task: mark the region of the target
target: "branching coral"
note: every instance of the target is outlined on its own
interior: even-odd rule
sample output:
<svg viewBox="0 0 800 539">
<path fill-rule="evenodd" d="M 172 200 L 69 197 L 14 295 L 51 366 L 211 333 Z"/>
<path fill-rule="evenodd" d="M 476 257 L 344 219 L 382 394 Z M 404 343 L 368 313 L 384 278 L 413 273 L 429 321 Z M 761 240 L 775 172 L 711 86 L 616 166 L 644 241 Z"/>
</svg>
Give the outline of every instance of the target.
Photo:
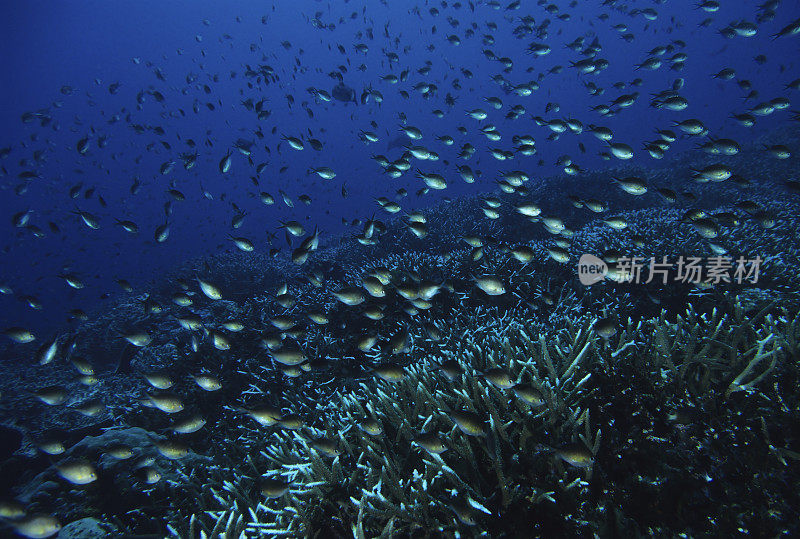
<svg viewBox="0 0 800 539">
<path fill-rule="evenodd" d="M 469 328 L 456 321 L 439 344 L 438 352 L 417 358 L 405 368 L 403 378 L 393 383 L 371 378 L 311 405 L 307 425 L 299 431 L 245 429 L 236 442 L 248 465 L 235 472 L 236 481 L 225 480 L 214 495 L 220 509 L 192 518 L 190 525 L 215 533 L 258 533 L 262 535 L 316 534 L 326 529 L 363 537 L 415 534 L 423 522 L 428 531 L 449 534 L 478 523 L 487 531 L 507 529 L 509 519 L 543 533 L 559 514 L 577 534 L 586 529 L 599 533 L 604 503 L 589 504 L 594 483 L 602 481 L 621 494 L 630 478 L 614 475 L 619 464 L 613 460 L 622 439 L 642 435 L 624 431 L 624 424 L 637 409 L 609 409 L 605 399 L 613 378 L 635 369 L 637 378 L 650 377 L 662 392 L 628 396 L 635 402 L 662 402 L 656 422 L 672 421 L 674 397 L 690 390 L 697 407 L 710 400 L 733 398 L 735 389 L 761 393 L 786 356 L 798 325 L 764 311 L 756 317 L 745 317 L 741 308 L 733 314 L 697 314 L 691 307 L 672 324 L 662 316 L 624 325 L 610 338 L 599 337 L 593 316 L 563 317 L 559 325 L 532 328 L 527 320 L 486 309 L 475 313 Z M 280 477 L 292 486 L 277 502 L 252 493 L 259 476 Z M 628 502 L 615 510 L 618 517 L 634 510 Z M 550 506 L 544 513 L 534 508 L 542 504 Z M 786 448 L 779 455 L 794 454 Z"/>
</svg>

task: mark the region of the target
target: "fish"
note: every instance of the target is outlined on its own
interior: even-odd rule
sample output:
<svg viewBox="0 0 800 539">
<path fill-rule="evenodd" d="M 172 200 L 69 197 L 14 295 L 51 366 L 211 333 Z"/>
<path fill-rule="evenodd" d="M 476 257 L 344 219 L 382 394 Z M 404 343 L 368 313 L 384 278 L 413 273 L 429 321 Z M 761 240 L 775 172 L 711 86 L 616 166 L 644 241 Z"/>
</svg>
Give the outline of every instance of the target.
<svg viewBox="0 0 800 539">
<path fill-rule="evenodd" d="M 183 458 L 188 455 L 189 451 L 188 447 L 180 443 L 168 440 L 166 441 L 159 441 L 154 444 L 158 452 L 164 457 L 170 460 L 177 460 Z"/>
<path fill-rule="evenodd" d="M 59 533 L 62 527 L 61 523 L 56 517 L 46 514 L 33 514 L 24 517 L 19 521 L 12 523 L 15 532 L 20 535 L 32 539 L 43 539 L 54 536 Z"/>
<path fill-rule="evenodd" d="M 346 287 L 332 293 L 332 295 L 339 301 L 346 305 L 351 306 L 359 305 L 365 301 L 365 297 L 361 288 L 355 287 Z"/>
<path fill-rule="evenodd" d="M 397 383 L 404 379 L 406 375 L 402 367 L 394 363 L 385 363 L 385 364 L 377 366 L 374 369 L 375 374 L 381 379 L 391 383 Z"/>
<path fill-rule="evenodd" d="M 449 413 L 450 418 L 463 433 L 472 436 L 485 436 L 485 428 L 483 420 L 474 412 L 457 410 Z"/>
<path fill-rule="evenodd" d="M 259 480 L 259 489 L 262 495 L 269 499 L 275 499 L 280 498 L 290 490 L 292 484 L 274 478 L 266 477 Z"/>
<path fill-rule="evenodd" d="M 472 277 L 477 287 L 490 296 L 498 296 L 506 293 L 505 284 L 499 279 L 492 276 L 485 276 L 481 277 Z"/>
<path fill-rule="evenodd" d="M 147 382 L 152 386 L 157 389 L 165 390 L 171 388 L 174 384 L 174 380 L 168 375 L 164 373 L 148 373 L 144 375 Z"/>
<path fill-rule="evenodd" d="M 175 423 L 170 427 L 172 431 L 178 434 L 191 434 L 196 432 L 203 428 L 207 422 L 207 420 L 200 416 L 193 416 L 189 418 Z"/>
<path fill-rule="evenodd" d="M 438 455 L 443 453 L 448 450 L 448 448 L 441 436 L 433 432 L 429 432 L 427 433 L 422 433 L 414 437 L 414 442 L 430 454 Z"/>
<path fill-rule="evenodd" d="M 545 400 L 541 392 L 530 384 L 517 384 L 512 388 L 515 395 L 531 406 L 537 408 L 545 404 Z"/>
<path fill-rule="evenodd" d="M 636 177 L 628 177 L 624 178 L 613 178 L 613 181 L 626 193 L 637 196 L 645 194 L 647 191 L 647 184 L 643 179 Z"/>
<path fill-rule="evenodd" d="M 77 460 L 57 465 L 57 469 L 60 476 L 67 481 L 76 485 L 85 485 L 94 482 L 98 479 L 97 473 L 92 465 L 86 461 L 82 460 Z"/>
<path fill-rule="evenodd" d="M 64 403 L 67 399 L 69 395 L 67 390 L 63 387 L 58 385 L 51 385 L 40 388 L 33 393 L 39 400 L 45 404 L 52 406 L 57 406 Z"/>
<path fill-rule="evenodd" d="M 499 389 L 512 389 L 516 384 L 511 373 L 499 367 L 495 367 L 487 370 L 482 373 L 483 376 L 490 384 Z"/>
<path fill-rule="evenodd" d="M 178 413 L 184 409 L 184 405 L 179 396 L 174 393 L 160 393 L 156 394 L 148 395 L 147 400 L 151 406 L 163 412 L 170 414 Z"/>
<path fill-rule="evenodd" d="M 220 382 L 217 377 L 209 374 L 201 374 L 196 376 L 192 376 L 192 378 L 199 387 L 206 391 L 211 392 L 220 390 L 222 388 L 222 384 Z"/>
<path fill-rule="evenodd" d="M 222 299 L 222 295 L 218 288 L 213 284 L 207 281 L 201 280 L 198 276 L 197 280 L 201 290 L 206 297 L 213 300 L 217 300 Z"/>
<path fill-rule="evenodd" d="M 24 328 L 18 327 L 11 327 L 4 330 L 3 333 L 8 338 L 17 343 L 24 344 L 32 342 L 36 340 L 35 335 L 29 330 Z"/>
<path fill-rule="evenodd" d="M 554 450 L 557 457 L 572 466 L 580 468 L 590 468 L 594 463 L 594 457 L 590 451 L 581 445 L 572 445 Z"/>
<path fill-rule="evenodd" d="M 266 426 L 271 426 L 277 424 L 283 417 L 283 416 L 280 410 L 272 406 L 266 405 L 262 405 L 247 409 L 242 408 L 238 410 L 245 413 L 254 419 L 259 425 Z"/>
<path fill-rule="evenodd" d="M 371 436 L 378 436 L 382 435 L 384 431 L 380 421 L 373 417 L 369 417 L 363 419 L 358 422 L 358 428 L 363 432 Z"/>
<path fill-rule="evenodd" d="M 247 238 L 243 237 L 237 237 L 229 236 L 229 238 L 236 246 L 240 250 L 246 252 L 252 252 L 255 248 L 253 242 Z"/>
</svg>

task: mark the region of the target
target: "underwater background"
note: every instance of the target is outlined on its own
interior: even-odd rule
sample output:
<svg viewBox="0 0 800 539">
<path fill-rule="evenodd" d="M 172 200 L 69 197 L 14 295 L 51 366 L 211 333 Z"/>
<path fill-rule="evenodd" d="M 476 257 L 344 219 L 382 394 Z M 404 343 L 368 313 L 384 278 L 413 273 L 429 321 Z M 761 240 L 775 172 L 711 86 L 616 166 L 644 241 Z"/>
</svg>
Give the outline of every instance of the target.
<svg viewBox="0 0 800 539">
<path fill-rule="evenodd" d="M 800 4 L 784 1 L 326 2 L 19 2 L 3 5 L 0 165 L 2 256 L 0 281 L 0 535 L 31 537 L 488 537 L 796 536 L 799 530 L 800 178 Z"/>
</svg>

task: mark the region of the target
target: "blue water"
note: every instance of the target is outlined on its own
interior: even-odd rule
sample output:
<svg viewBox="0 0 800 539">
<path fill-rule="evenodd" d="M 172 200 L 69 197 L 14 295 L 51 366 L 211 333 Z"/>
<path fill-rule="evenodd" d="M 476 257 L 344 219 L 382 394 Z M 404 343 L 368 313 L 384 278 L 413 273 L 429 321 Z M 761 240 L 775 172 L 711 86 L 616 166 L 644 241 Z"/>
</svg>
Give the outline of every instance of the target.
<svg viewBox="0 0 800 539">
<path fill-rule="evenodd" d="M 408 13 L 413 4 L 299 2 L 229 6 L 214 2 L 86 2 L 75 5 L 33 1 L 4 5 L 0 49 L 5 75 L 2 87 L 2 145 L 12 149 L 2 163 L 3 264 L 0 279 L 18 295 L 35 295 L 43 309 L 31 310 L 11 294 L 0 297 L 3 324 L 49 331 L 61 324 L 70 308 L 94 309 L 104 294 L 120 294 L 114 279 L 126 279 L 137 288 L 186 260 L 235 248 L 227 238 L 235 204 L 249 215 L 235 235 L 253 239 L 259 251 L 268 251 L 267 236 L 284 220 L 295 219 L 322 231 L 323 237 L 355 231 L 342 225 L 342 219 L 389 218 L 373 200 L 405 188 L 410 196 L 399 201 L 404 210 L 428 207 L 444 198 L 491 191 L 499 171 L 522 169 L 534 178 L 562 173 L 554 161 L 568 154 L 585 170 L 608 165 L 596 156 L 605 146 L 588 132 L 547 140 L 550 131 L 531 122 L 533 114 L 549 119 L 570 117 L 608 127 L 636 151 L 632 163 L 652 163 L 641 145 L 674 120 L 700 118 L 714 136 L 744 141 L 788 121 L 788 110 L 759 118 L 755 128 L 741 127 L 729 115 L 778 96 L 797 98 L 783 87 L 797 76 L 798 41 L 793 36 L 774 40 L 769 36 L 799 16 L 800 5 L 781 1 L 774 20 L 761 24 L 756 36 L 725 39 L 716 30 L 741 19 L 756 21 L 756 2 L 726 2 L 716 14 L 693 8 L 690 3 L 629 3 L 629 7 L 658 9 L 657 21 L 624 14 L 594 2 L 558 3 L 569 22 L 550 17 L 547 39 L 511 35 L 520 15 L 531 14 L 539 25 L 549 14 L 534 4 L 515 11 L 437 5 L 438 17 L 419 4 L 419 16 Z M 448 190 L 415 196 L 422 184 L 411 171 L 399 179 L 389 179 L 369 156 L 399 157 L 402 149 L 385 150 L 389 141 L 397 137 L 400 112 L 423 131 L 422 144 L 440 154 L 439 162 L 412 162 L 413 167 L 442 173 L 450 182 Z M 330 90 L 337 81 L 326 75 L 341 65 L 348 67 L 343 80 L 359 94 L 369 84 L 384 95 L 382 104 L 315 103 L 307 87 Z M 581 36 L 598 39 L 610 67 L 598 75 L 581 75 L 568 65 L 581 57 L 563 45 Z M 527 98 L 507 93 L 490 79 L 503 67 L 480 52 L 487 48 L 514 61 L 513 69 L 504 75 L 513 84 L 528 82 L 545 72 L 540 88 Z M 253 163 L 268 162 L 256 188 L 249 179 L 256 172 L 235 149 L 230 173 L 220 174 L 217 164 L 238 138 L 256 141 Z M 681 93 L 690 105 L 682 113 L 649 108 L 649 94 L 669 89 L 678 76 L 686 81 Z M 485 148 L 511 149 L 513 134 L 531 134 L 537 141 L 538 154 L 504 162 L 494 161 Z M 482 173 L 474 185 L 465 184 L 455 173 L 457 151 L 468 140 L 479 149 L 468 165 Z M 165 221 L 163 209 L 171 183 L 187 197 L 173 202 L 169 238 L 163 245 L 153 242 L 153 231 Z M 633 70 L 655 46 L 665 46 L 677 38 L 687 45 L 663 56 L 664 65 L 656 71 Z M 588 108 L 634 91 L 640 94 L 635 104 L 614 117 L 603 117 Z M 280 81 L 248 89 L 243 67 L 270 64 Z M 476 131 L 480 124 L 463 111 L 483 107 L 504 139 L 494 144 Z M 760 96 L 745 102 L 737 82 L 716 80 L 710 76 L 725 67 L 736 69 L 736 80 L 749 79 Z M 325 145 L 322 151 L 294 151 L 281 141 L 281 134 L 307 137 L 309 131 Z M 39 239 L 11 224 L 9 216 L 27 210 L 46 237 Z M 178 159 L 190 138 L 197 142 L 197 166 L 186 172 Z M 272 115 L 262 122 L 240 104 L 244 99 L 264 100 Z M 77 207 L 100 217 L 100 230 L 89 230 L 71 212 Z M 57 275 L 67 268 L 87 282 L 84 290 L 72 290 Z M 52 120 L 45 126 L 19 121 L 23 113 L 43 109 Z M 438 96 L 425 100 L 410 86 L 423 81 L 438 85 Z M 338 175 L 333 181 L 306 174 L 311 166 L 331 166 Z M 683 71 L 671 71 L 665 59 L 678 51 L 688 55 Z M 552 53 L 539 57 L 523 53 L 533 40 L 550 45 Z M 141 232 L 133 237 L 114 224 L 114 218 L 135 220 Z M 390 85 L 378 77 L 409 69 L 408 82 Z M 528 112 L 515 122 L 503 118 L 513 104 L 522 104 Z M 381 140 L 366 147 L 357 137 L 361 128 L 377 133 Z M 156 89 L 166 98 L 161 104 L 148 94 L 137 108 L 137 93 Z M 627 43 L 611 25 L 623 22 L 636 37 Z M 164 134 L 134 133 L 129 124 L 164 128 Z M 669 154 L 695 147 L 698 139 L 677 140 Z M 582 83 L 590 81 L 606 89 L 603 96 L 590 97 Z M 91 148 L 85 156 L 76 152 L 76 141 L 89 135 Z M 255 195 L 260 191 L 271 192 L 277 204 L 265 207 Z M 617 90 L 611 84 L 630 81 L 641 76 L 644 85 Z M 496 112 L 482 98 L 500 96 L 505 106 Z M 319 10 L 320 20 L 336 29 L 317 29 L 308 21 Z M 22 170 L 34 170 L 39 178 L 24 183 L 16 178 Z M 456 144 L 448 148 L 433 138 L 444 133 L 455 137 Z M 159 175 L 159 166 L 170 160 L 178 161 L 170 175 Z M 292 209 L 280 202 L 279 188 L 296 202 Z M 129 189 L 135 177 L 142 183 L 139 195 L 132 196 Z M 392 65 L 383 51 L 397 51 L 401 61 Z M 41 163 L 24 163 L 37 150 L 43 150 Z M 67 197 L 70 187 L 83 184 L 77 199 Z M 559 103 L 561 111 L 544 113 L 547 102 Z M 452 109 L 443 103 L 448 92 L 458 99 Z M 427 77 L 416 72 L 428 60 L 432 67 Z M 366 55 L 353 49 L 358 41 L 370 46 Z M 451 33 L 461 36 L 459 47 L 446 42 Z M 296 201 L 301 193 L 312 197 L 309 207 Z M 492 46 L 480 43 L 487 32 L 496 38 Z M 26 183 L 25 194 L 13 195 L 13 187 Z M 477 23 L 474 37 L 464 38 L 464 31 Z M 763 66 L 752 61 L 757 53 L 768 58 Z M 355 35 L 371 27 L 375 39 Z M 447 114 L 440 120 L 430 113 L 437 107 Z M 107 147 L 97 148 L 98 137 L 107 137 Z M 707 17 L 714 19 L 708 28 L 697 27 Z M 564 66 L 561 74 L 546 74 L 557 65 Z M 82 194 L 90 187 L 96 192 L 88 201 Z M 52 233 L 46 223 L 55 222 L 61 232 Z M 72 87 L 70 96 L 60 93 L 62 85 Z M 469 129 L 465 137 L 455 131 L 459 125 Z M 304 101 L 313 112 L 313 120 L 301 106 Z M 489 19 L 497 24 L 496 32 L 486 28 Z M 466 79 L 460 69 L 469 69 L 475 76 Z M 280 233 L 275 246 L 287 249 Z M 203 199 L 200 185 L 215 199 Z M 253 135 L 258 127 L 266 136 L 261 140 Z M 285 95 L 295 97 L 290 108 Z"/>
</svg>

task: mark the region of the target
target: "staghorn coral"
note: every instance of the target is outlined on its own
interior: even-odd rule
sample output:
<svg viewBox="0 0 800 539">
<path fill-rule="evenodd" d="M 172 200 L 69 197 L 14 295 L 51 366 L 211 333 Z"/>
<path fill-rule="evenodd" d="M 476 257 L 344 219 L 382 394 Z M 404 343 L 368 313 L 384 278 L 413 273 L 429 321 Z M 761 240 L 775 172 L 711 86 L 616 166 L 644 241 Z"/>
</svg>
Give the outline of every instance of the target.
<svg viewBox="0 0 800 539">
<path fill-rule="evenodd" d="M 729 161 L 737 172 L 747 171 L 752 186 L 704 183 L 691 186 L 696 198 L 668 205 L 651 194 L 626 200 L 625 210 L 593 214 L 564 197 L 564 189 L 606 199 L 612 175 L 642 175 L 651 187 L 679 188 L 692 171 L 717 160 L 699 156 L 652 172 L 625 166 L 580 177 L 541 179 L 523 196 L 504 196 L 499 220 L 486 219 L 479 197 L 428 210 L 429 236 L 419 242 L 399 220 L 390 221 L 374 246 L 348 237 L 326 243 L 300 268 L 286 258 L 237 253 L 189 264 L 148 295 L 130 295 L 59 341 L 98 367 L 99 383 L 85 389 L 65 362 L 23 371 L 15 378 L 28 388 L 60 383 L 69 389 L 68 408 L 47 408 L 22 391 L 1 383 L 5 417 L 35 401 L 36 418 L 19 427 L 33 437 L 50 427 L 76 426 L 69 443 L 113 425 L 140 426 L 152 432 L 166 432 L 171 425 L 160 412 L 139 405 L 150 391 L 140 374 L 164 368 L 177 380 L 173 392 L 208 421 L 206 430 L 180 438 L 209 460 L 180 465 L 171 480 L 123 499 L 106 517 L 127 533 L 164 533 L 164 506 L 169 499 L 182 501 L 168 516 L 171 533 L 180 536 L 405 536 L 475 534 L 502 536 L 524 528 L 534 535 L 731 535 L 741 528 L 768 534 L 799 533 L 790 516 L 799 499 L 792 482 L 798 471 L 798 353 L 796 199 L 777 200 L 773 193 L 791 172 L 791 164 L 758 159 L 746 170 L 750 157 Z M 634 287 L 607 282 L 587 289 L 575 281 L 574 265 L 552 261 L 546 253 L 556 237 L 516 213 L 514 204 L 540 202 L 546 215 L 559 215 L 572 230 L 571 262 L 582 252 L 677 256 L 709 253 L 708 243 L 680 218 L 689 207 L 738 214 L 742 224 L 722 227 L 720 242 L 732 253 L 766 255 L 759 288 Z M 376 321 L 334 299 L 333 292 L 360 284 L 365 271 L 389 267 L 393 277 L 384 299 L 367 298 L 364 305 L 380 305 L 388 316 Z M 269 340 L 296 339 L 310 360 L 298 376 L 285 375 L 271 358 Z M 148 329 L 154 341 L 131 356 L 129 374 L 118 372 L 117 359 L 125 351 L 122 331 Z M 303 424 L 259 426 L 240 409 L 266 403 Z M 424 278 L 442 288 L 424 309 L 397 292 L 398 285 L 418 285 Z M 512 390 L 495 387 L 489 374 L 498 367 L 509 373 L 511 381 L 533 389 L 543 402 L 531 406 Z M 220 378 L 225 389 L 218 394 L 202 394 L 188 376 L 203 368 Z M 775 215 L 777 226 L 767 230 L 735 204 L 747 198 Z M 94 420 L 78 418 L 69 405 L 99 396 L 109 410 Z M 646 241 L 643 249 L 631 244 L 629 231 L 615 232 L 601 222 L 609 215 L 622 215 Z M 267 500 L 258 490 L 262 477 L 279 477 L 291 484 L 287 494 Z M 493 275 L 504 283 L 508 293 L 491 297 L 477 289 L 472 276 Z M 377 380 L 373 369 L 389 360 L 405 368 L 405 377 L 395 384 Z M 451 417 L 458 411 L 476 413 L 483 436 L 466 435 Z M 427 453 L 417 442 L 425 432 L 438 432 L 449 449 L 440 455 Z M 224 299 L 213 301 L 196 291 L 197 275 L 222 288 Z M 71 490 L 63 499 L 69 519 L 82 515 L 78 489 Z M 510 256 L 509 247 L 529 246 L 536 256 L 525 266 Z M 467 234 L 485 238 L 481 260 L 460 239 Z M 198 315 L 202 328 L 190 331 L 176 321 L 188 312 Z M 191 291 L 192 307 L 177 306 L 170 297 L 176 290 Z M 331 320 L 321 327 L 307 321 L 309 309 L 321 309 Z M 379 337 L 376 348 L 359 350 L 358 338 L 368 332 Z M 271 323 L 276 316 L 292 317 L 297 326 L 283 331 Z M 450 381 L 439 363 L 456 363 L 463 373 Z M 284 284 L 294 301 L 277 303 L 274 294 Z M 364 419 L 379 420 L 383 433 L 368 434 Z M 211 330 L 226 338 L 228 350 L 215 348 Z M 407 345 L 393 351 L 392 339 L 404 333 Z M 325 277 L 318 287 L 307 278 L 317 269 Z M 239 333 L 223 327 L 231 319 L 245 326 Z M 145 311 L 147 299 L 159 302 L 161 309 Z M 599 328 L 611 318 L 614 332 Z"/>
<path fill-rule="evenodd" d="M 682 505 L 671 522 L 659 517 L 656 507 L 644 507 L 658 486 L 675 495 L 674 466 L 699 451 L 712 466 L 691 465 L 679 476 L 695 486 L 730 472 L 730 450 L 738 464 L 755 473 L 776 472 L 793 465 L 782 456 L 792 454 L 766 435 L 783 427 L 753 428 L 751 413 L 744 431 L 721 427 L 738 423 L 757 399 L 763 414 L 787 401 L 789 388 L 769 384 L 797 366 L 785 363 L 796 341 L 798 320 L 766 311 L 749 319 L 739 305 L 734 314 L 697 314 L 691 307 L 672 324 L 663 315 L 636 323 L 628 321 L 612 339 L 601 339 L 594 330 L 595 319 L 587 313 L 574 319 L 560 316 L 560 325 L 531 324 L 524 318 L 487 309 L 475 313 L 466 327 L 456 320 L 436 354 L 417 358 L 397 384 L 368 379 L 353 388 L 340 389 L 323 401 L 310 399 L 307 425 L 302 432 L 243 429 L 235 450 L 247 465 L 232 468 L 214 494 L 216 509 L 187 522 L 194 531 L 280 535 L 354 534 L 358 537 L 459 533 L 473 524 L 495 536 L 521 525 L 533 533 L 608 534 L 613 527 L 624 533 L 730 533 L 740 525 L 780 531 L 780 522 L 763 517 L 758 505 L 737 518 L 726 509 L 750 501 L 754 486 L 721 496 L 722 506 L 697 505 L 703 491 L 680 495 Z M 530 384 L 541 392 L 542 406 L 531 406 L 508 390 L 495 388 L 482 373 L 494 368 L 506 369 L 516 383 Z M 261 474 L 284 477 L 293 486 L 280 500 L 264 500 L 253 488 Z M 482 422 L 483 436 L 466 436 L 449 419 L 453 410 L 472 410 Z M 430 455 L 414 442 L 422 432 L 440 432 L 449 450 Z M 586 469 L 567 464 L 562 449 L 576 444 L 592 456 Z M 772 487 L 758 498 L 779 511 L 789 507 L 796 493 L 781 502 Z M 435 366 L 446 360 L 456 361 L 464 373 L 449 381 Z M 377 418 L 384 431 L 375 437 L 358 428 L 365 418 Z M 698 520 L 685 518 L 691 507 L 709 514 L 707 528 L 693 528 Z M 320 450 L 313 441 L 322 438 L 334 441 L 337 451 Z M 798 432 L 781 431 L 782 441 L 796 443 Z M 721 448 L 714 438 L 724 432 L 729 442 Z M 713 416 L 712 424 L 696 420 Z M 575 306 L 564 301 L 563 312 Z"/>
</svg>

